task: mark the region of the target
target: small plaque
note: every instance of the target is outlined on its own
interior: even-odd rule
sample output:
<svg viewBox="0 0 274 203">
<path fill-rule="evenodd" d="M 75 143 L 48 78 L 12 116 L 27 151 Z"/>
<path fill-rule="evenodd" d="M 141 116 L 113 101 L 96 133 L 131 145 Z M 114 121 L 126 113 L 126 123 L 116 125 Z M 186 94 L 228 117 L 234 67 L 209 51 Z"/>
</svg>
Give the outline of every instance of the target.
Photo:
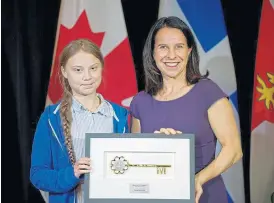
<svg viewBox="0 0 274 203">
<path fill-rule="evenodd" d="M 149 184 L 130 184 L 130 193 L 149 193 Z"/>
</svg>

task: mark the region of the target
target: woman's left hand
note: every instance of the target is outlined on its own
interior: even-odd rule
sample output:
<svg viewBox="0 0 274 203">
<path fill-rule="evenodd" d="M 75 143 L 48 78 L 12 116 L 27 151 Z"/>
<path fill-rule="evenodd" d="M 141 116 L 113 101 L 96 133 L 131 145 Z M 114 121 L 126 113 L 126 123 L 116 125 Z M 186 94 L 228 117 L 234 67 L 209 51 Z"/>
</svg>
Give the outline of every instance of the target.
<svg viewBox="0 0 274 203">
<path fill-rule="evenodd" d="M 173 135 L 178 134 L 182 134 L 182 132 L 177 130 L 175 130 L 171 128 L 162 128 L 158 131 L 154 131 L 154 133 L 163 133 L 167 135 L 171 135 L 169 134 Z"/>
<path fill-rule="evenodd" d="M 202 185 L 203 185 L 201 181 L 197 175 L 195 178 L 195 203 L 199 203 L 199 200 L 203 192 Z"/>
</svg>

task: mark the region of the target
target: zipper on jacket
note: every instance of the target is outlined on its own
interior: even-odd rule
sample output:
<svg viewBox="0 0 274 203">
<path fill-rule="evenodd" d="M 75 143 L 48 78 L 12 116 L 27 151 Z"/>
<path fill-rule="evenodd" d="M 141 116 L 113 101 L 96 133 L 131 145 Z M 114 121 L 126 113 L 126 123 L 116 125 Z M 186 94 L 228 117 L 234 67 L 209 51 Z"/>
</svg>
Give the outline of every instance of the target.
<svg viewBox="0 0 274 203">
<path fill-rule="evenodd" d="M 54 129 L 53 128 L 52 124 L 51 123 L 49 118 L 48 120 L 49 124 L 53 133 L 53 134 L 57 140 L 62 150 L 63 150 L 63 148 L 59 139 L 58 138 L 56 133 Z"/>
</svg>

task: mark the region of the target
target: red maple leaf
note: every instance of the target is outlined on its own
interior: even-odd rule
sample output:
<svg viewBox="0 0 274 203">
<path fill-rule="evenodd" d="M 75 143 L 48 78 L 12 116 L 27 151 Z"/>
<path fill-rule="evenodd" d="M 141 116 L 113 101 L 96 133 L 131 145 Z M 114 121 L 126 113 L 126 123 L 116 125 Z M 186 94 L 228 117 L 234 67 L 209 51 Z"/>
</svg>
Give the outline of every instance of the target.
<svg viewBox="0 0 274 203">
<path fill-rule="evenodd" d="M 60 83 L 58 73 L 60 68 L 59 65 L 59 57 L 61 52 L 66 45 L 72 41 L 80 38 L 84 38 L 89 39 L 99 46 L 100 48 L 104 36 L 104 32 L 98 33 L 93 33 L 89 25 L 88 19 L 85 11 L 83 11 L 79 17 L 77 21 L 74 26 L 70 29 L 67 28 L 61 24 L 60 26 L 59 33 L 56 50 L 56 55 L 55 53 L 53 64 L 52 71 L 49 83 L 48 91 L 48 95 L 50 99 L 53 103 L 57 102 L 62 96 L 63 90 Z"/>
<path fill-rule="evenodd" d="M 128 38 L 125 38 L 122 42 L 113 49 L 105 58 L 105 64 L 103 74 L 103 78 L 102 83 L 98 89 L 99 94 L 100 93 L 107 99 L 121 105 L 122 100 L 133 96 L 138 92 L 137 85 L 134 65 L 133 61 L 130 48 L 130 44 Z M 58 101 L 62 96 L 63 91 L 59 81 L 58 74 L 59 68 L 58 64 L 58 60 L 60 53 L 64 47 L 71 41 L 80 38 L 87 38 L 94 42 L 100 47 L 105 33 L 93 33 L 90 27 L 87 16 L 85 10 L 80 16 L 78 20 L 75 25 L 70 29 L 68 29 L 62 25 L 60 27 L 59 35 L 56 52 L 56 55 L 54 59 L 52 74 L 50 79 L 49 88 L 48 92 L 50 100 L 54 103 Z"/>
<path fill-rule="evenodd" d="M 118 104 L 122 105 L 122 100 L 134 96 L 137 92 L 137 85 L 134 65 L 131 54 L 129 41 L 126 37 L 122 42 L 105 57 L 105 65 L 103 75 L 103 80 L 101 85 L 98 89 L 98 92 L 102 93 L 105 98 Z"/>
</svg>

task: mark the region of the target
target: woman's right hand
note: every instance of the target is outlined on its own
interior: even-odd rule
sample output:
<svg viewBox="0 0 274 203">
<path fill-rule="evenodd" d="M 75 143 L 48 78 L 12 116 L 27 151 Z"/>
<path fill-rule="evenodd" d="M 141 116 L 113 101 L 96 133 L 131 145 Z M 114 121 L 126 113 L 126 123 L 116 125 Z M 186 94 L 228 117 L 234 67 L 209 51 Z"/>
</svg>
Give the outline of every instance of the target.
<svg viewBox="0 0 274 203">
<path fill-rule="evenodd" d="M 158 131 L 154 131 L 154 133 L 163 133 L 167 135 L 171 135 L 169 134 L 173 135 L 178 134 L 182 134 L 182 132 L 180 131 L 175 130 L 171 128 L 162 128 Z"/>
<path fill-rule="evenodd" d="M 74 168 L 74 173 L 75 177 L 79 178 L 81 174 L 89 173 L 91 170 L 91 162 L 90 158 L 84 157 L 82 158 L 81 158 L 75 163 Z"/>
</svg>

